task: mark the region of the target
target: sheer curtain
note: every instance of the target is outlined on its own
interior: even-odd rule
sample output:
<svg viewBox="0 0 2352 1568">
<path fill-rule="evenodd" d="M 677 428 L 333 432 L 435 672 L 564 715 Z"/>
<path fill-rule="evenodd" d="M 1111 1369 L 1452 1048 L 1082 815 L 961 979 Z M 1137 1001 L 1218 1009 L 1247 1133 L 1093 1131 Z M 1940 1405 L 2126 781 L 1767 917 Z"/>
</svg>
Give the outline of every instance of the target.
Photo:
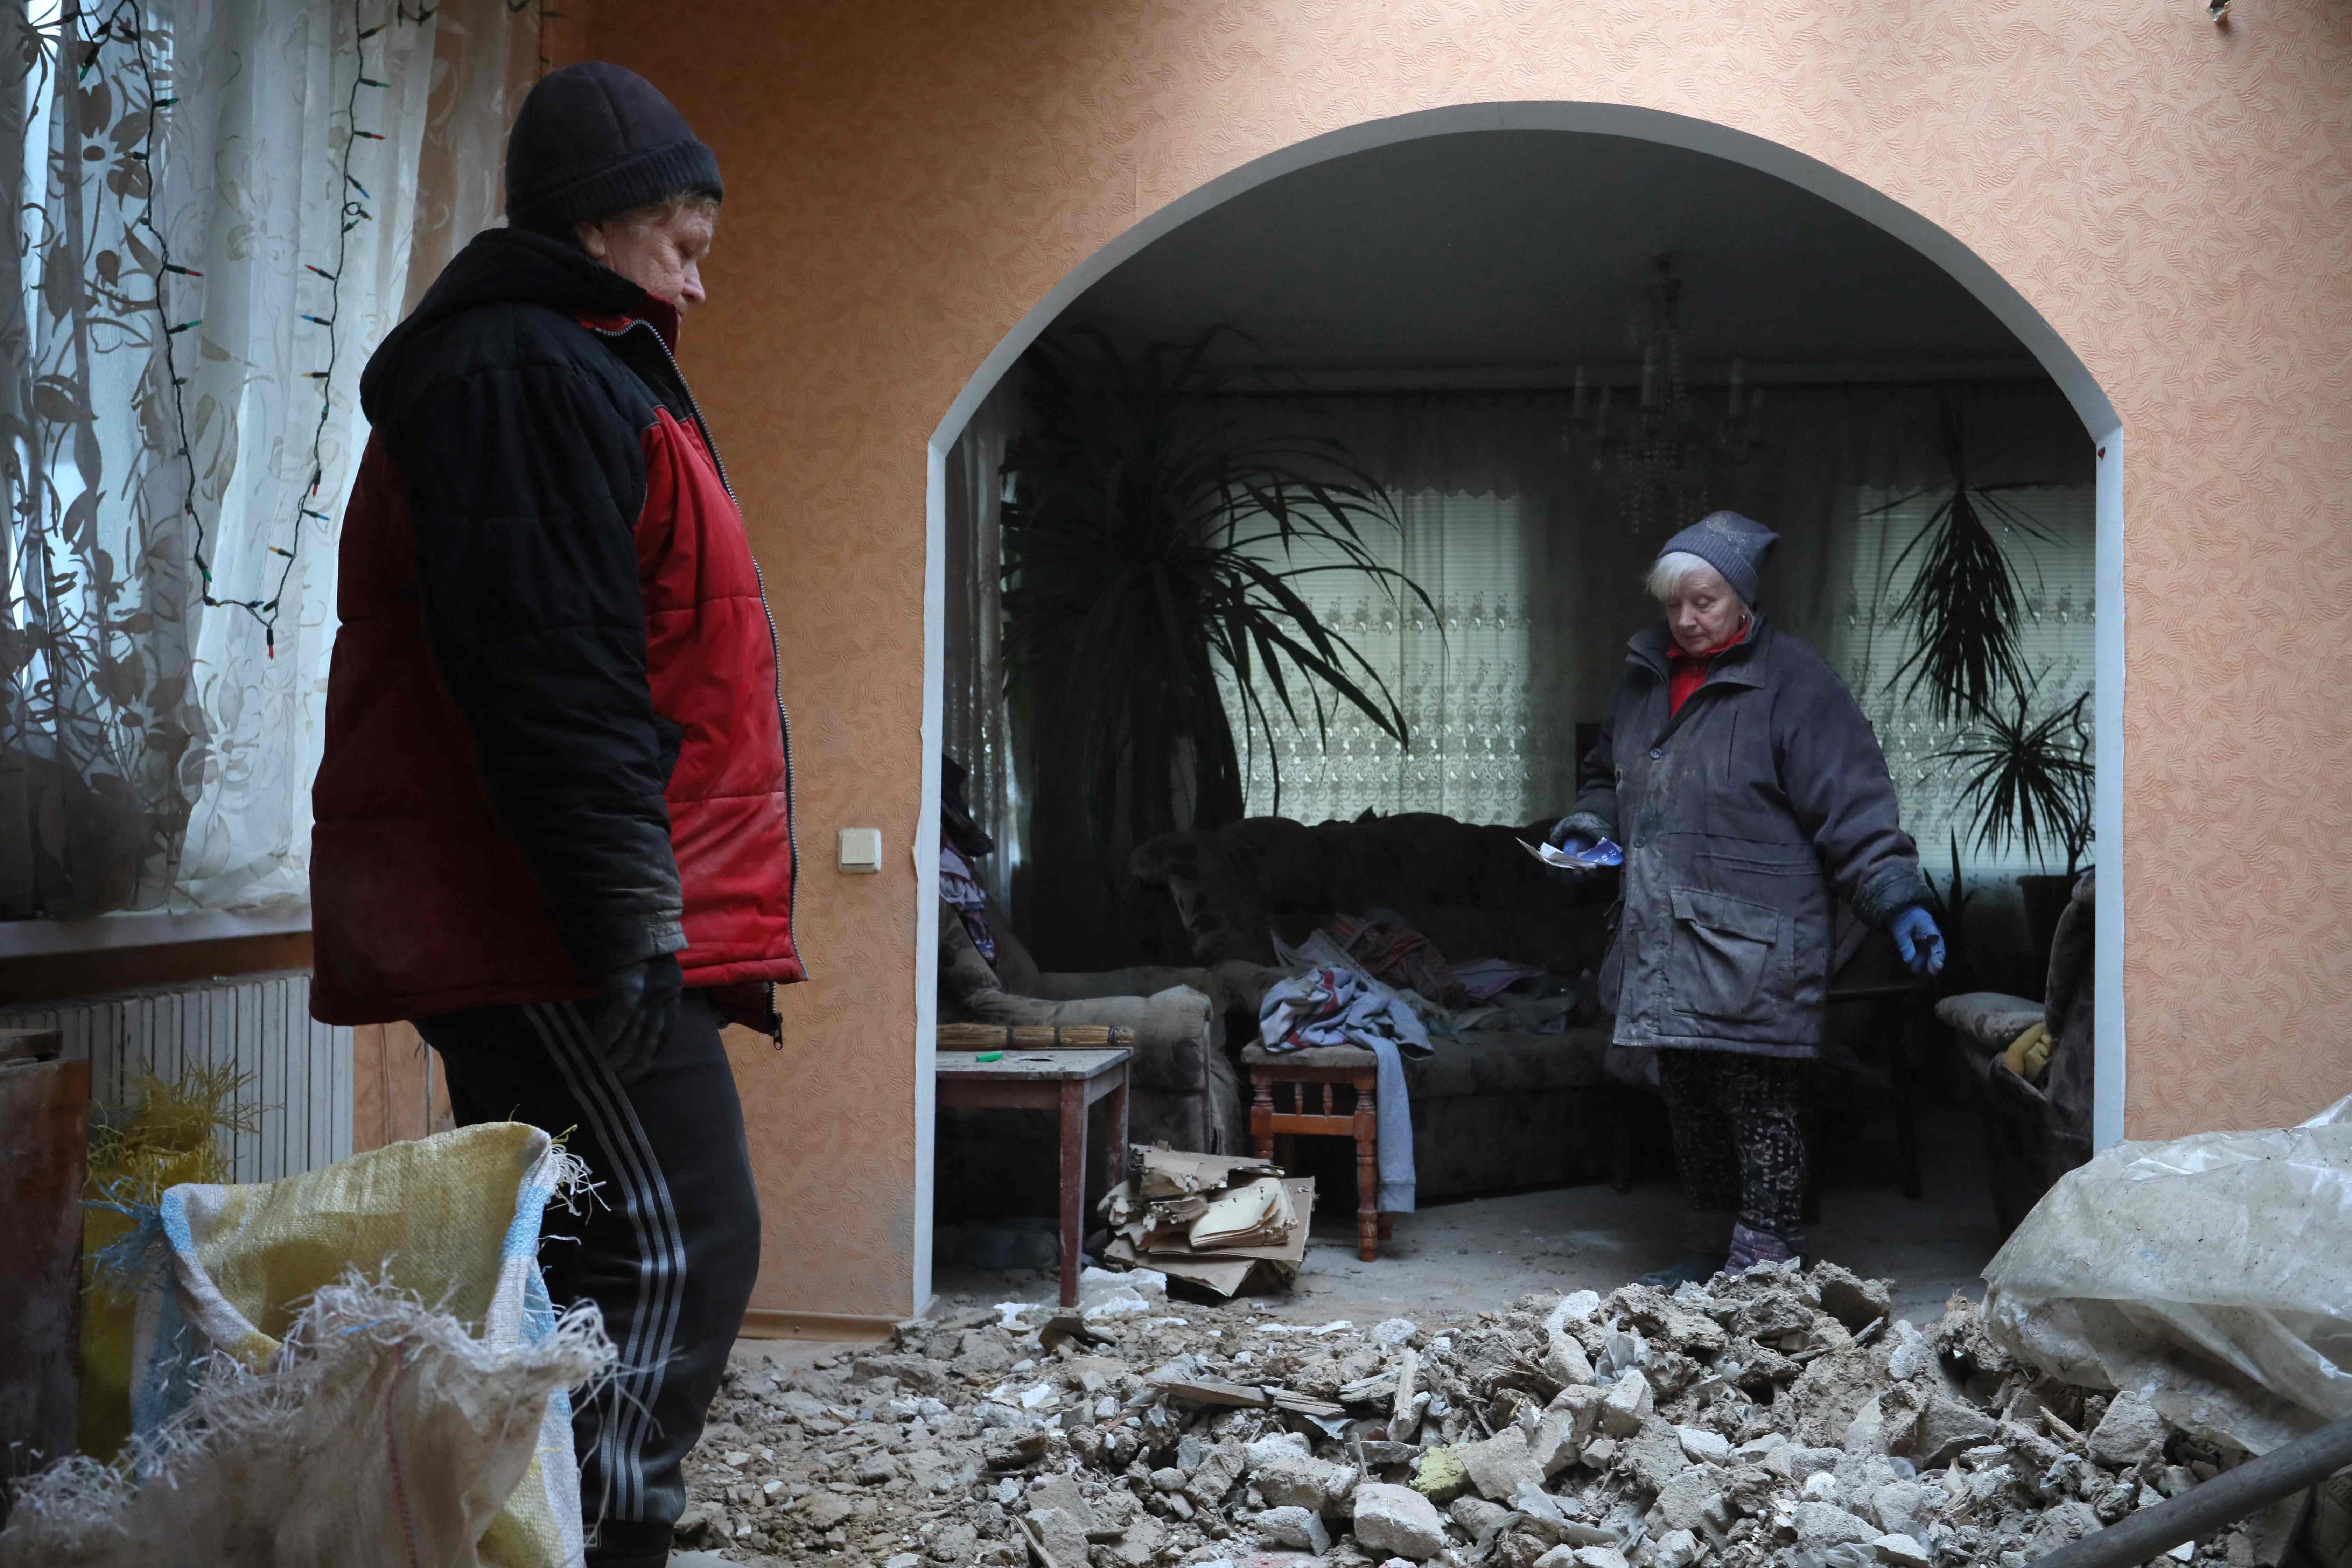
<svg viewBox="0 0 2352 1568">
<path fill-rule="evenodd" d="M 417 282 L 494 214 L 503 124 L 536 59 L 536 19 L 497 0 L 454 0 L 435 9 L 280 0 L 129 0 L 103 8 L 17 0 L 0 123 L 19 275 L 6 302 L 9 530 L 0 647 L 0 918 L 52 918 L 136 910 L 241 910 L 297 906 L 307 897 L 310 782 L 319 754 L 335 582 L 335 528 L 365 431 L 356 401 L 358 371 Z"/>
<path fill-rule="evenodd" d="M 1381 561 L 1402 569 L 1427 591 L 1436 612 L 1341 574 L 1306 578 L 1303 596 L 1369 658 L 1405 712 L 1412 745 L 1403 749 L 1352 711 L 1332 722 L 1328 741 L 1276 717 L 1273 737 L 1255 737 L 1247 808 L 1307 821 L 1425 810 L 1472 821 L 1526 824 L 1565 811 L 1573 797 L 1577 724 L 1597 722 L 1623 666 L 1625 638 L 1654 616 L 1639 580 L 1671 527 L 1634 531 L 1590 450 L 1570 435 L 1567 396 L 1466 394 L 1266 400 L 1264 417 L 1296 430 L 1336 434 L 1399 495 L 1402 528 L 1367 536 Z M 1881 735 L 1914 833 L 1935 866 L 1957 818 L 1956 772 L 1933 755 L 1958 736 L 1891 683 L 1910 641 L 1890 615 L 1916 563 L 1897 560 L 1948 486 L 1929 389 L 1774 390 L 1768 398 L 1756 457 L 1718 473 L 1714 501 L 1759 517 L 1784 535 L 1767 583 L 1767 611 L 1839 668 Z M 2092 664 L 2092 450 L 2079 423 L 2053 388 L 1964 388 L 1973 478 L 1997 485 L 2051 537 L 2005 537 L 2025 600 L 2027 663 L 2048 672 L 2040 703 L 2087 691 Z M 2020 870 L 2013 850 L 1980 855 L 1962 844 L 1969 870 Z"/>
</svg>

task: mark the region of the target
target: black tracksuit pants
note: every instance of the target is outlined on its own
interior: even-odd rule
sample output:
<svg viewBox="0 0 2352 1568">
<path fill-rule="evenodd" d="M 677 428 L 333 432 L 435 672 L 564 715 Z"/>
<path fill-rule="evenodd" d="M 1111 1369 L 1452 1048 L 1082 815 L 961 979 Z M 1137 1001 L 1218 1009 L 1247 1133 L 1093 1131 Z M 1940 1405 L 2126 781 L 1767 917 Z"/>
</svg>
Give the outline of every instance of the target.
<svg viewBox="0 0 2352 1568">
<path fill-rule="evenodd" d="M 642 1078 L 622 1085 L 591 1045 L 594 1004 L 553 1004 L 478 1008 L 417 1020 L 418 1030 L 443 1058 L 455 1119 L 462 1124 L 512 1119 L 545 1129 L 586 1163 L 597 1190 L 572 1213 L 552 1205 L 545 1216 L 541 1258 L 553 1303 L 595 1300 L 619 1355 L 615 1379 L 574 1406 L 589 1563 L 598 1568 L 659 1568 L 685 1500 L 680 1462 L 698 1438 L 752 1289 L 759 1260 L 760 1224 L 740 1100 L 711 1005 L 699 992 L 688 991 L 670 1037 Z"/>
</svg>

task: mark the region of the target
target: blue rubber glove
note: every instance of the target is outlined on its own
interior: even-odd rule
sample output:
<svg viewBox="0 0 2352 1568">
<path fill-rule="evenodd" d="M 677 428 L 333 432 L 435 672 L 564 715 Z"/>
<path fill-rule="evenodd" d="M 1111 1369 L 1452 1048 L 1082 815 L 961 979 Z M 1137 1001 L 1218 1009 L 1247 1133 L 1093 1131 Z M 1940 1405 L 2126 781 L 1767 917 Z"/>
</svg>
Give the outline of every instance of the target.
<svg viewBox="0 0 2352 1568">
<path fill-rule="evenodd" d="M 1563 818 L 1548 836 L 1550 845 L 1572 856 L 1581 857 L 1589 853 L 1600 840 L 1589 831 L 1569 829 L 1567 820 Z M 1582 883 L 1596 874 L 1593 870 L 1546 866 L 1546 869 L 1554 879 L 1572 884 Z"/>
<path fill-rule="evenodd" d="M 1946 962 L 1946 942 L 1928 910 L 1914 905 L 1900 911 L 1889 928 L 1904 962 L 1915 973 L 1931 975 L 1941 973 Z"/>
</svg>

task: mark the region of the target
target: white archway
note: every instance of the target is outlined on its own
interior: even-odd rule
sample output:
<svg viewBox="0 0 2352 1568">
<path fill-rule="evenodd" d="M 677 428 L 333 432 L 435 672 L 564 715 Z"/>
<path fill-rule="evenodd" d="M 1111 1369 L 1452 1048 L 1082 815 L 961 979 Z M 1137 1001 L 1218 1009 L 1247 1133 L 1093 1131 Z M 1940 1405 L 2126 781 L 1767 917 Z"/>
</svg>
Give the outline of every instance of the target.
<svg viewBox="0 0 2352 1568">
<path fill-rule="evenodd" d="M 2095 1146 L 2104 1148 L 2123 1137 L 2125 1055 L 2123 995 L 2122 816 L 2124 641 L 2122 461 L 2125 437 L 2114 405 L 2081 358 L 2021 294 L 1969 247 L 1931 220 L 1851 176 L 1784 145 L 1707 121 L 1623 104 L 1534 100 L 1453 106 L 1362 122 L 1277 150 L 1199 186 L 1133 225 L 1074 268 L 1014 325 L 968 381 L 930 437 L 928 456 L 922 798 L 918 837 L 916 1162 L 913 1250 L 918 1305 L 929 1300 L 933 1142 L 932 1044 L 936 1016 L 936 860 L 919 854 L 919 846 L 936 842 L 942 700 L 946 459 L 974 411 L 1038 336 L 1087 289 L 1132 256 L 1188 221 L 1246 190 L 1318 163 L 1409 140 L 1483 131 L 1551 130 L 1636 138 L 1708 153 L 1780 178 L 1871 222 L 1943 268 L 2017 336 L 2061 388 L 2096 445 L 2095 832 L 2105 851 L 2097 858 Z"/>
</svg>

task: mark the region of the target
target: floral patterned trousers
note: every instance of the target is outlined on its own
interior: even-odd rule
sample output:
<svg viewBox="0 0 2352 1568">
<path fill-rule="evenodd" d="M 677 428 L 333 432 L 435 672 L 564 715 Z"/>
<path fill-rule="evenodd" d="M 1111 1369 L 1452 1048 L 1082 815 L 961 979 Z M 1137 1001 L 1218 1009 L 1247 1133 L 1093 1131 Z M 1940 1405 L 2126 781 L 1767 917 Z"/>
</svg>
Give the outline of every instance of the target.
<svg viewBox="0 0 2352 1568">
<path fill-rule="evenodd" d="M 1657 1061 L 1681 1181 L 1692 1207 L 1703 1210 L 1736 1210 L 1739 1225 L 1795 1243 L 1801 1235 L 1807 1153 L 1802 1120 L 1804 1086 L 1810 1061 L 1722 1050 L 1662 1047 Z"/>
</svg>

